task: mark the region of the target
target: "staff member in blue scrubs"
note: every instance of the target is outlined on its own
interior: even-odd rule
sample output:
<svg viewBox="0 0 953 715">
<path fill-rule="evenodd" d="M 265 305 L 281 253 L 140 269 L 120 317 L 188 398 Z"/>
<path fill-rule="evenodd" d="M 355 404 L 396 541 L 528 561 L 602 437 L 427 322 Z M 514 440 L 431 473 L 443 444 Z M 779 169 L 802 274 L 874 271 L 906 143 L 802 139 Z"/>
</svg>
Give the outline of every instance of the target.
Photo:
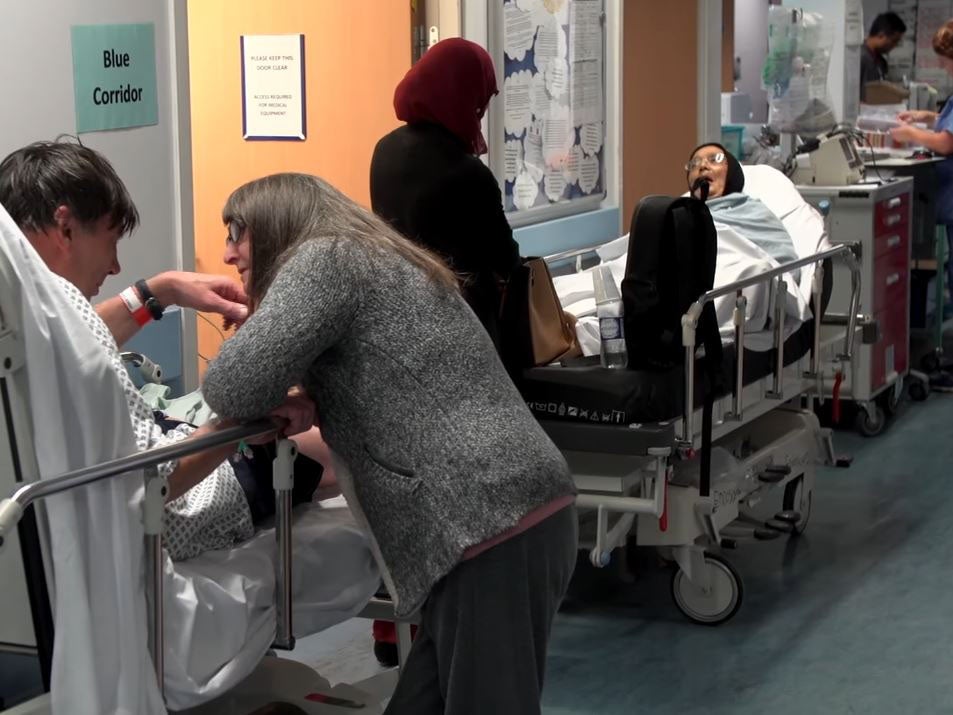
<svg viewBox="0 0 953 715">
<path fill-rule="evenodd" d="M 900 113 L 897 118 L 904 124 L 891 130 L 891 137 L 898 142 L 919 145 L 946 159 L 937 165 L 939 191 L 937 199 L 937 222 L 946 225 L 948 240 L 947 285 L 953 294 L 953 102 L 949 98 L 939 113 L 921 110 Z M 933 49 L 938 56 L 941 67 L 953 77 L 953 20 L 949 20 L 934 34 Z M 928 129 L 912 126 L 916 123 L 928 125 Z"/>
</svg>

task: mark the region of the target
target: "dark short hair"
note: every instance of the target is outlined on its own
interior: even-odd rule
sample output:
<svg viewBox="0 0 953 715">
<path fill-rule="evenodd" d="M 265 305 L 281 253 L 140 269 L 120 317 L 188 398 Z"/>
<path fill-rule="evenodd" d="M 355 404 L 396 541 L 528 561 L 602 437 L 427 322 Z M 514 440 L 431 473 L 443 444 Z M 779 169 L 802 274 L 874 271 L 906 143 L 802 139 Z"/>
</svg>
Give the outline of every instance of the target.
<svg viewBox="0 0 953 715">
<path fill-rule="evenodd" d="M 55 210 L 62 205 L 67 206 L 76 218 L 84 224 L 92 223 L 106 216 L 110 217 L 112 227 L 120 230 L 122 236 L 134 230 L 139 222 L 139 214 L 125 186 L 110 163 L 102 154 L 79 143 L 78 139 L 68 140 L 58 139 L 51 142 L 46 141 L 36 142 L 13 152 L 0 162 L 0 203 L 22 229 L 41 230 L 53 225 Z"/>
<path fill-rule="evenodd" d="M 886 12 L 876 16 L 871 25 L 868 35 L 872 37 L 881 34 L 889 36 L 897 34 L 902 34 L 907 31 L 907 27 L 899 15 L 893 12 Z"/>
</svg>

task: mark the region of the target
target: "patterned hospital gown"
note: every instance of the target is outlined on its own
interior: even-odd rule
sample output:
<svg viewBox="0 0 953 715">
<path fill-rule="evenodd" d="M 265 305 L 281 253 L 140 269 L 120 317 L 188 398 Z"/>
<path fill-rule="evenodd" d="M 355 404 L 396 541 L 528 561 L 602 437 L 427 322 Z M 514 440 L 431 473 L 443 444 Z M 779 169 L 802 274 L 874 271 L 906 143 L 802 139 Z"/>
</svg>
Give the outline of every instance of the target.
<svg viewBox="0 0 953 715">
<path fill-rule="evenodd" d="M 187 559 L 209 550 L 227 548 L 254 535 L 251 513 L 246 498 L 230 463 L 226 461 L 221 464 L 206 478 L 187 492 L 166 505 L 164 527 L 164 546 L 173 560 Z M 195 429 L 183 424 L 164 434 L 153 418 L 153 413 L 136 388 L 123 365 L 118 347 L 110 331 L 89 302 L 71 283 L 61 278 L 61 286 L 105 351 L 123 389 L 136 439 L 137 447 L 140 451 L 175 443 L 188 437 Z M 159 465 L 160 474 L 168 477 L 176 467 L 175 461 Z"/>
</svg>

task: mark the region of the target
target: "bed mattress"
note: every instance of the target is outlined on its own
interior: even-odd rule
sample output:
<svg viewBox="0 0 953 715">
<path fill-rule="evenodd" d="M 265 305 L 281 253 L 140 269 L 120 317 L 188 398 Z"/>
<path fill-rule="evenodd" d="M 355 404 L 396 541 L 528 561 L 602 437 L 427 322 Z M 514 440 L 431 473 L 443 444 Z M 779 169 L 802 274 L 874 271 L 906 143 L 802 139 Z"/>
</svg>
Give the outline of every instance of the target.
<svg viewBox="0 0 953 715">
<path fill-rule="evenodd" d="M 684 370 L 682 365 L 657 371 L 610 369 L 600 367 L 598 356 L 558 365 L 533 368 L 524 371 L 518 386 L 530 409 L 540 419 L 612 424 L 660 422 L 681 417 L 684 407 Z M 803 322 L 784 342 L 784 364 L 790 365 L 809 353 L 813 344 L 814 320 Z M 749 384 L 773 373 L 777 351 L 758 352 L 745 349 L 743 384 Z M 723 358 L 719 367 L 723 388 L 717 396 L 729 394 L 734 388 L 736 380 L 735 360 L 736 352 L 734 343 L 723 343 Z M 704 373 L 701 358 L 696 363 L 696 385 Z M 703 397 L 701 390 L 695 389 L 695 407 L 700 408 Z"/>
</svg>

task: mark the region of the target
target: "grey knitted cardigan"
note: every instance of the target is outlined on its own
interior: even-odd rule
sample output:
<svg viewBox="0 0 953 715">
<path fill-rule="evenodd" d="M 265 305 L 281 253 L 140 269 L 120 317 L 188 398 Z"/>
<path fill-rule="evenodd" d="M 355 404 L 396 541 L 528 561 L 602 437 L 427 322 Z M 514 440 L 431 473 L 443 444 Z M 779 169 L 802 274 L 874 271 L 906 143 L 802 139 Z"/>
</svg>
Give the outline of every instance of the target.
<svg viewBox="0 0 953 715">
<path fill-rule="evenodd" d="M 246 421 L 264 415 L 281 403 L 289 387 L 301 383 L 317 404 L 323 437 L 345 467 L 339 475 L 353 511 L 369 527 L 398 615 L 407 615 L 421 607 L 433 585 L 457 565 L 465 549 L 506 531 L 532 510 L 575 492 L 566 463 L 531 414 L 501 364 L 492 342 L 460 295 L 438 285 L 402 257 L 351 239 L 313 239 L 301 245 L 282 267 L 258 309 L 210 364 L 203 386 L 204 397 L 219 415 Z"/>
</svg>

